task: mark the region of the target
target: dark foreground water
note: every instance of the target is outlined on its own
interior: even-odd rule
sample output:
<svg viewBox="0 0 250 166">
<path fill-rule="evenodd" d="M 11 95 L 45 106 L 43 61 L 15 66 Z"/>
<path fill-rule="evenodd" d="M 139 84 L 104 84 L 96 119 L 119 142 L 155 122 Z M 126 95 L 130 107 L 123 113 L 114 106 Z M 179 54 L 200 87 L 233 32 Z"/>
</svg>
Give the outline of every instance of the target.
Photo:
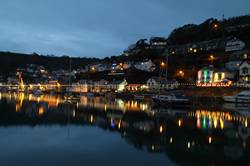
<svg viewBox="0 0 250 166">
<path fill-rule="evenodd" d="M 82 96 L 80 101 L 71 102 L 65 101 L 59 96 L 38 96 L 10 93 L 0 93 L 0 165 L 6 166 L 22 165 L 26 166 L 83 165 L 117 165 L 122 166 L 141 165 L 156 166 L 167 165 L 249 165 L 250 161 L 250 131 L 248 125 L 250 109 L 248 106 L 236 106 L 232 104 L 225 104 L 218 107 L 211 106 L 208 108 L 201 106 L 197 108 L 157 108 L 151 107 L 150 103 L 132 100 L 126 101 L 118 99 L 107 99 L 99 97 L 91 99 Z"/>
</svg>

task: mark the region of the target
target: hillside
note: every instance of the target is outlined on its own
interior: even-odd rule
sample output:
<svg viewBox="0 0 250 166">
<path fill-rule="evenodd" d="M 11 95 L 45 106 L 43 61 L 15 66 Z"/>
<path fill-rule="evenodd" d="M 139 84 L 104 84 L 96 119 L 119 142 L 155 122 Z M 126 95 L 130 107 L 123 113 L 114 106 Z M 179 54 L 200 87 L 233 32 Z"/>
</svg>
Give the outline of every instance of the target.
<svg viewBox="0 0 250 166">
<path fill-rule="evenodd" d="M 194 24 L 188 24 L 178 28 L 174 29 L 169 36 L 168 40 L 171 45 L 185 44 L 186 43 L 203 41 L 204 40 L 209 40 L 222 37 L 225 36 L 235 36 L 249 43 L 250 41 L 250 37 L 246 37 L 250 35 L 250 16 L 248 15 L 244 15 L 246 16 L 242 16 L 230 18 L 222 20 L 218 20 L 213 18 L 208 19 L 204 22 L 198 25 Z"/>
<path fill-rule="evenodd" d="M 35 54 L 24 54 L 18 53 L 4 52 L 0 52 L 0 74 L 7 74 L 13 72 L 18 68 L 22 68 L 26 67 L 27 64 L 35 64 L 43 66 L 49 70 L 52 71 L 52 70 L 67 69 L 69 68 L 69 58 L 65 56 L 61 57 L 50 56 L 46 56 Z M 84 67 L 85 65 L 93 63 L 99 61 L 99 59 L 97 58 L 70 58 L 71 62 L 72 68 L 77 68 Z"/>
</svg>

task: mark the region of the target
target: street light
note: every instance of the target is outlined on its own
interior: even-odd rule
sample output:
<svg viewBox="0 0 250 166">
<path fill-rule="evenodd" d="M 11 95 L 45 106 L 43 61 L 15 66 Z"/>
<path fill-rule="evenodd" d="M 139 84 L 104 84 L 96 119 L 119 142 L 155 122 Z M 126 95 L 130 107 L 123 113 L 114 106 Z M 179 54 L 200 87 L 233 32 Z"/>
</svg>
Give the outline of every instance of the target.
<svg viewBox="0 0 250 166">
<path fill-rule="evenodd" d="M 212 65 L 215 58 L 214 55 L 210 55 L 209 60 L 210 62 L 211 60 Z"/>
<path fill-rule="evenodd" d="M 164 68 L 166 64 L 164 64 L 166 63 L 162 61 L 160 65 L 163 69 Z"/>
<path fill-rule="evenodd" d="M 183 77 L 184 77 L 185 74 L 183 70 L 179 70 L 177 74 L 178 76 Z"/>
</svg>

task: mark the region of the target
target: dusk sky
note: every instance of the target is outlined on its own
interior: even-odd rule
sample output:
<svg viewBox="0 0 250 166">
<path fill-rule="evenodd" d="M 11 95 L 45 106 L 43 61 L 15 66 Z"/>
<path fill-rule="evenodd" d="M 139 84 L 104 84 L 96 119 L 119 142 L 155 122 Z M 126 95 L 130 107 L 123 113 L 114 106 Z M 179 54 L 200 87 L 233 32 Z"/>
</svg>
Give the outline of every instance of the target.
<svg viewBox="0 0 250 166">
<path fill-rule="evenodd" d="M 31 53 L 36 52 L 40 54 L 68 55 L 86 57 L 103 57 L 121 54 L 130 44 L 134 43 L 141 38 L 149 38 L 152 36 L 163 36 L 167 37 L 172 30 L 177 27 L 189 23 L 196 23 L 198 24 L 211 17 L 221 19 L 223 14 L 226 18 L 239 15 L 250 14 L 250 0 L 182 0 L 0 0 L 0 50 L 27 53 Z"/>
</svg>

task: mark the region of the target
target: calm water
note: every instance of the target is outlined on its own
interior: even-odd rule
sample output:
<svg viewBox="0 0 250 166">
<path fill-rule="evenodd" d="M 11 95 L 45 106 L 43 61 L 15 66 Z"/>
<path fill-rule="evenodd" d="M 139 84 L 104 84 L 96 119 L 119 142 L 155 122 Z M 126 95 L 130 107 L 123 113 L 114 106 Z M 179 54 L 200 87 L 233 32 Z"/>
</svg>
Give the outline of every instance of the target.
<svg viewBox="0 0 250 166">
<path fill-rule="evenodd" d="M 12 93 L 0 93 L 0 165 L 19 165 L 31 166 L 36 165 L 40 166 L 51 165 L 117 165 L 121 166 L 138 165 L 234 165 L 249 165 L 250 161 L 250 130 L 248 126 L 250 114 L 250 108 L 247 106 L 238 106 L 227 104 L 219 106 L 212 106 L 208 108 L 203 107 L 188 109 L 153 108 L 150 103 L 141 101 L 114 99 L 107 99 L 99 97 L 91 99 L 82 96 L 80 101 L 70 102 L 65 101 L 59 96 L 37 96 Z"/>
</svg>

